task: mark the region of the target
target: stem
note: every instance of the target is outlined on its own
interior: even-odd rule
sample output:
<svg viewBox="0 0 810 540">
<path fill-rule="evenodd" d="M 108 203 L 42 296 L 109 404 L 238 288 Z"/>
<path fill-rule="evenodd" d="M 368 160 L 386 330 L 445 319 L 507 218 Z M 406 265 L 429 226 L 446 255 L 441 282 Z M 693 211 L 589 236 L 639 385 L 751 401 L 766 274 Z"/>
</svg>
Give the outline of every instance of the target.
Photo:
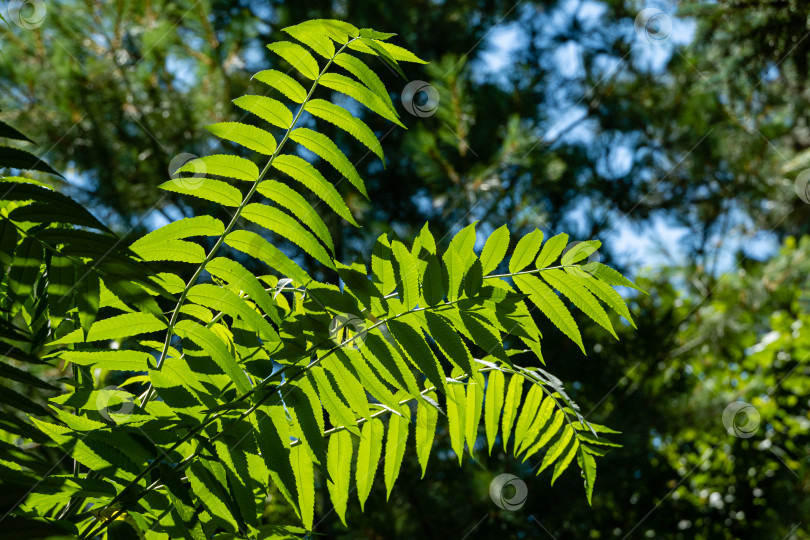
<svg viewBox="0 0 810 540">
<path fill-rule="evenodd" d="M 290 126 L 286 131 L 282 139 L 257 178 L 253 183 L 222 234 L 217 239 L 214 245 L 185 286 L 172 313 L 161 353 L 156 363 L 156 370 L 160 370 L 166 358 L 173 333 L 182 306 L 190 290 L 194 285 L 206 266 L 213 258 L 227 236 L 235 226 L 243 210 L 255 193 L 258 186 L 270 168 L 274 160 L 278 156 L 288 140 L 307 104 L 314 92 L 322 75 L 327 71 L 336 56 L 342 52 L 356 37 L 345 44 L 330 58 L 313 83 L 305 99 L 299 108 Z M 153 386 L 151 384 L 145 393 L 141 406 L 145 406 L 155 394 Z"/>
<path fill-rule="evenodd" d="M 254 412 L 269 398 L 278 396 L 282 390 L 338 349 L 344 347 L 362 334 L 357 334 L 336 345 L 279 384 L 274 392 L 269 392 L 208 440 L 207 444 L 214 442 L 236 425 Z M 169 453 L 175 450 L 228 411 L 224 409 L 206 419 L 170 448 Z M 389 321 L 414 313 L 431 309 L 441 309 L 459 301 L 455 300 L 438 306 L 425 308 L 413 308 L 380 321 L 371 326 L 367 331 L 373 330 Z M 158 465 L 157 460 L 147 467 L 103 508 L 107 508 L 119 500 L 126 491 Z M 552 392 L 548 390 L 542 382 L 534 377 L 525 377 L 531 382 L 540 386 L 543 392 L 556 402 L 558 408 L 564 412 L 565 419 L 572 428 L 574 427 L 568 415 Z M 200 454 L 201 443 L 193 452 L 174 467 L 174 471 L 181 472 Z M 126 510 L 120 508 L 109 519 L 102 523 L 100 530 L 84 534 L 80 537 L 86 539 L 101 532 L 115 519 Z M 264 387 L 272 380 L 268 378 L 245 394 L 237 398 L 233 405 Z M 513 369 L 504 367 L 499 369 L 507 373 L 522 375 L 531 370 L 515 365 Z M 147 492 L 157 488 L 160 484 L 159 478 L 147 487 L 139 494 L 139 498 Z M 324 432 L 325 437 L 346 429 L 346 426 L 338 426 Z M 391 411 L 384 409 L 369 416 L 375 418 Z M 399 401 L 400 406 L 416 399 L 416 397 L 409 397 Z M 431 387 L 420 392 L 420 397 L 437 388 Z M 492 367 L 485 366 L 476 370 L 480 372 L 491 371 Z M 366 422 L 366 418 L 357 419 L 357 425 Z M 297 446 L 301 441 L 294 441 L 289 447 Z M 470 374 L 464 374 L 462 378 L 468 378 Z"/>
<path fill-rule="evenodd" d="M 367 418 L 364 417 L 356 420 L 356 424 L 360 425 L 366 422 L 372 418 L 375 418 L 392 411 L 386 409 L 381 410 L 372 414 Z M 328 437 L 336 433 L 347 429 L 346 426 L 337 426 L 323 432 L 323 436 Z M 415 396 L 402 399 L 398 403 L 400 406 L 416 400 Z M 419 396 L 422 396 L 437 389 L 434 385 L 421 391 Z M 302 440 L 298 439 L 291 443 L 289 447 L 293 447 L 302 444 Z M 482 372 L 491 370 L 494 368 L 485 367 L 478 370 Z M 458 380 L 467 378 L 471 376 L 470 374 L 463 374 Z"/>
<path fill-rule="evenodd" d="M 223 243 L 225 238 L 234 227 L 243 210 L 254 194 L 258 186 L 283 148 L 317 86 L 320 78 L 328 69 L 337 55 L 343 52 L 348 45 L 357 38 L 353 38 L 345 44 L 330 58 L 313 83 L 305 99 L 276 149 L 237 209 L 228 225 L 185 286 L 172 313 L 161 353 L 156 363 L 156 369 L 160 370 L 166 359 L 173 332 L 183 304 L 190 290 Z M 222 411 L 205 420 L 172 446 L 169 452 L 174 451 L 227 411 Z M 159 462 L 155 461 L 148 466 L 105 506 L 105 509 L 119 500 L 121 495 L 143 478 L 157 466 Z M 93 530 L 93 521 L 80 538 L 90 538 L 104 530 L 114 519 L 125 510 L 121 509 L 108 519 L 101 523 L 99 530 Z M 145 407 L 155 394 L 154 388 L 151 384 L 142 397 L 141 407 Z M 266 386 L 270 380 L 269 378 L 238 398 L 237 402 Z M 238 418 L 237 422 L 256 409 L 267 397 L 265 397 Z M 197 450 L 179 464 L 177 468 L 197 455 Z M 276 376 L 285 370 L 286 366 L 276 374 Z M 310 363 L 302 372 L 310 368 Z M 285 384 L 294 379 L 288 378 Z M 226 429 L 236 423 L 232 422 Z M 343 343 L 351 341 L 353 337 Z M 326 354 L 333 352 L 334 348 Z"/>
<path fill-rule="evenodd" d="M 258 409 L 269 397 L 276 396 L 285 388 L 338 349 L 350 343 L 362 334 L 356 334 L 329 349 L 322 355 L 303 367 L 296 373 L 286 378 L 273 392 L 269 392 L 241 414 L 210 439 L 208 443 L 216 441 L 226 432 Z M 224 409 L 206 419 L 170 448 L 167 454 L 175 450 L 217 419 L 221 418 L 230 409 Z M 387 318 L 374 324 L 365 331 L 367 332 L 400 317 L 429 309 L 439 309 L 455 304 L 457 300 L 433 307 L 423 308 L 413 308 Z M 117 495 L 110 502 L 105 505 L 104 509 L 108 508 L 119 500 L 124 493 L 160 464 L 156 460 L 150 464 Z M 109 519 L 102 523 L 100 530 L 90 532 L 91 524 L 81 536 L 82 539 L 87 539 L 100 532 L 119 515 L 125 511 L 119 508 Z M 230 404 L 234 405 L 267 386 L 272 381 L 269 377 Z M 198 448 L 174 467 L 174 471 L 182 471 L 199 453 L 199 445 Z M 140 496 L 154 488 L 159 482 L 155 481 L 141 492 Z M 277 376 L 290 366 L 286 366 L 274 375 Z"/>
<path fill-rule="evenodd" d="M 577 267 L 581 267 L 581 265 L 561 265 L 552 267 L 548 267 L 540 269 L 530 270 L 512 273 L 499 274 L 495 274 L 484 276 L 483 279 L 501 278 L 508 277 L 513 277 L 511 276 L 539 273 L 543 271 L 555 269 L 560 269 Z"/>
</svg>

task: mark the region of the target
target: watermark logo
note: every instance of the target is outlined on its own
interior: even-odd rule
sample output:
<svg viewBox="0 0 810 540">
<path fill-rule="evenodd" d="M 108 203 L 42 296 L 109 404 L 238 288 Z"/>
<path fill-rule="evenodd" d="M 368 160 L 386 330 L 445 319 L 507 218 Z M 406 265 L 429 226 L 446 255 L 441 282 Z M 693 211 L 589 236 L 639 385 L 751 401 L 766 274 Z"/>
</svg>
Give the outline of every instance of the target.
<svg viewBox="0 0 810 540">
<path fill-rule="evenodd" d="M 489 491 L 490 496 L 495 505 L 504 510 L 511 511 L 516 511 L 521 509 L 525 504 L 527 497 L 528 491 L 526 483 L 516 476 L 508 473 L 504 473 L 494 478 L 490 484 Z"/>
<path fill-rule="evenodd" d="M 806 169 L 797 176 L 794 184 L 794 188 L 797 195 L 803 202 L 810 204 L 810 169 Z"/>
<path fill-rule="evenodd" d="M 401 100 L 404 107 L 411 115 L 422 118 L 429 117 L 435 114 L 438 108 L 439 102 L 439 94 L 438 90 L 428 83 L 420 80 L 415 80 L 408 83 L 403 89 L 401 96 Z"/>
<path fill-rule="evenodd" d="M 347 347 L 359 350 L 362 346 L 367 334 L 365 322 L 360 318 L 348 313 L 343 313 L 334 317 L 331 322 L 329 329 L 330 337 L 335 344 L 341 347 Z"/>
<path fill-rule="evenodd" d="M 129 420 L 135 405 L 135 403 L 133 395 L 115 386 L 109 386 L 98 391 L 96 401 L 96 407 L 102 417 L 109 421 L 119 424 L 125 423 Z"/>
<path fill-rule="evenodd" d="M 760 424 L 760 415 L 757 409 L 752 405 L 748 403 L 740 401 L 736 401 L 729 404 L 723 412 L 722 417 L 723 424 L 729 434 L 742 438 L 749 438 L 755 435 Z"/>
<path fill-rule="evenodd" d="M 207 171 L 205 164 L 196 155 L 184 152 L 176 155 L 170 162 L 168 169 L 169 174 L 171 178 L 176 180 L 179 185 L 184 188 L 190 190 L 196 189 L 202 185 L 203 177 Z M 181 176 L 181 173 L 185 174 L 189 174 L 192 176 Z"/>
<path fill-rule="evenodd" d="M 565 269 L 587 278 L 585 274 L 592 275 L 596 273 L 601 262 L 601 256 L 598 251 L 598 245 L 591 242 L 586 242 L 576 241 L 568 244 L 564 250 L 561 257 L 561 261 L 571 261 L 566 264 L 576 264 L 577 266 Z"/>
<path fill-rule="evenodd" d="M 21 28 L 26 29 L 35 29 L 39 27 L 43 24 L 46 14 L 46 9 L 44 1 L 40 0 L 11 0 L 7 6 L 7 14 L 9 19 L 15 24 Z"/>
<path fill-rule="evenodd" d="M 634 25 L 635 31 L 638 37 L 651 44 L 659 44 L 668 40 L 672 33 L 672 21 L 671 17 L 659 9 L 653 8 L 646 8 L 639 12 L 634 21 Z"/>
</svg>

